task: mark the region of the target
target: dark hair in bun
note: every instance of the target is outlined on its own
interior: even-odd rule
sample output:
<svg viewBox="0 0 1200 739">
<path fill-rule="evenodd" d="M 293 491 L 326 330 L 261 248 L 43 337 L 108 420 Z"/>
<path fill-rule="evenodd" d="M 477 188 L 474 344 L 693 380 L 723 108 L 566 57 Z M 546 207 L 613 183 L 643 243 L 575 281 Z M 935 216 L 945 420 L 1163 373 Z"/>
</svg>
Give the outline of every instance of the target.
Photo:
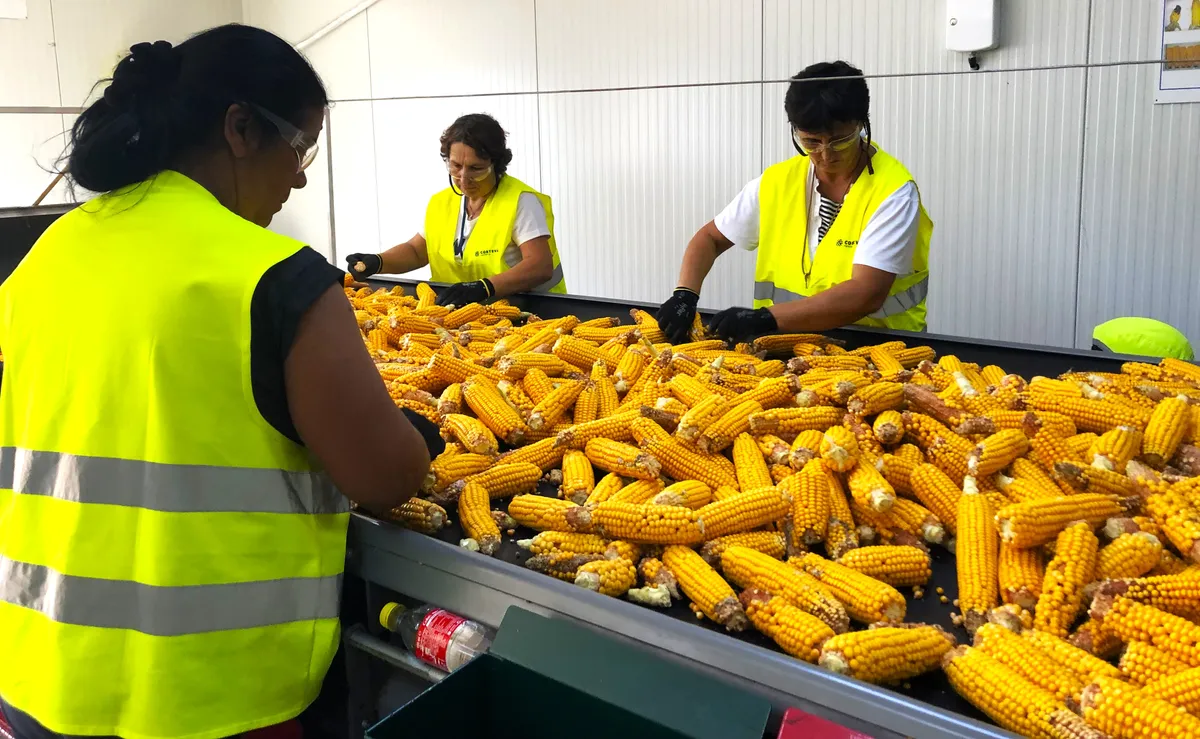
<svg viewBox="0 0 1200 739">
<path fill-rule="evenodd" d="M 443 133 L 440 140 L 442 159 L 448 159 L 451 146 L 455 143 L 463 143 L 475 150 L 480 157 L 491 162 L 498 178 L 504 174 L 513 157 L 512 151 L 506 146 L 506 133 L 497 120 L 488 114 L 468 114 L 456 119 Z"/>
<path fill-rule="evenodd" d="M 71 132 L 71 145 L 66 159 L 72 181 L 93 192 L 108 192 L 139 183 L 176 164 L 183 154 L 204 144 L 220 130 L 229 106 L 236 103 L 252 103 L 301 126 L 305 112 L 328 105 L 327 93 L 317 73 L 300 53 L 284 40 L 264 30 L 236 23 L 207 30 L 174 47 L 167 41 L 135 44 L 116 67 L 105 93 L 76 120 Z"/>
</svg>

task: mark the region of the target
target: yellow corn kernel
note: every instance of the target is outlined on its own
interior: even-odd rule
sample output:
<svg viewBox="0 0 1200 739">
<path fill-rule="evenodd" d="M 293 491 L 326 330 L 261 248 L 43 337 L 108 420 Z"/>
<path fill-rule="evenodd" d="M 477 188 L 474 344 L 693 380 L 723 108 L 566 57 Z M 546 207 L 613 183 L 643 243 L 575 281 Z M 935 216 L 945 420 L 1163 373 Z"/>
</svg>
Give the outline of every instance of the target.
<svg viewBox="0 0 1200 739">
<path fill-rule="evenodd" d="M 857 547 L 859 543 L 853 515 L 845 492 L 839 477 L 818 460 L 821 470 L 825 475 L 829 497 L 830 515 L 826 533 L 825 548 L 828 555 L 836 560 L 852 549 Z"/>
<path fill-rule="evenodd" d="M 872 546 L 858 548 L 845 553 L 839 561 L 843 565 L 895 587 L 925 585 L 931 576 L 930 557 L 926 552 L 911 546 Z"/>
<path fill-rule="evenodd" d="M 916 502 L 903 498 L 897 498 L 890 510 L 883 514 L 883 518 L 889 522 L 890 527 L 910 534 L 932 544 L 943 544 L 946 539 L 946 528 L 942 521 L 928 509 Z"/>
<path fill-rule="evenodd" d="M 794 550 L 802 550 L 820 543 L 825 539 L 830 517 L 830 497 L 828 481 L 820 460 L 811 460 L 801 471 L 780 483 L 780 489 L 791 496 L 792 500 L 790 543 Z"/>
<path fill-rule="evenodd" d="M 576 585 L 613 597 L 620 597 L 636 584 L 637 575 L 634 565 L 625 559 L 602 559 L 586 563 L 579 567 L 574 581 Z"/>
<path fill-rule="evenodd" d="M 1035 624 L 1036 629 L 1062 638 L 1068 636 L 1082 604 L 1084 587 L 1093 580 L 1097 560 L 1098 542 L 1089 524 L 1081 522 L 1069 526 L 1058 535 L 1055 548 L 1055 556 L 1047 566 L 1041 594 L 1036 607 Z"/>
<path fill-rule="evenodd" d="M 500 543 L 500 531 L 490 509 L 490 498 L 486 489 L 477 483 L 467 483 L 458 498 L 458 511 L 459 519 L 464 531 L 465 537 L 459 544 L 464 547 L 488 556 L 494 554 Z"/>
<path fill-rule="evenodd" d="M 841 423 L 845 411 L 840 408 L 816 406 L 812 407 L 784 408 L 772 409 L 753 414 L 749 418 L 750 432 L 755 435 L 770 434 L 789 436 L 807 430 L 824 430 Z"/>
<path fill-rule="evenodd" d="M 1051 739 L 1062 736 L 1051 724 L 1051 716 L 1068 710 L 1051 693 L 1031 683 L 1015 671 L 980 650 L 962 645 L 951 650 L 943 658 L 943 670 L 956 692 L 987 715 L 1000 726 L 1021 736 Z"/>
<path fill-rule="evenodd" d="M 922 449 L 929 449 L 939 438 L 953 450 L 965 456 L 973 450 L 975 445 L 971 441 L 949 429 L 935 419 L 925 414 L 906 411 L 901 414 L 906 434 L 913 438 Z"/>
<path fill-rule="evenodd" d="M 1045 576 L 1045 568 L 1042 551 L 1038 548 L 1020 549 L 1001 541 L 998 558 L 998 582 L 1001 599 L 1006 604 L 1014 604 L 1024 609 L 1031 611 L 1035 608 L 1042 591 L 1042 587 Z"/>
<path fill-rule="evenodd" d="M 762 412 L 762 407 L 757 401 L 749 400 L 731 405 L 722 415 L 707 426 L 697 440 L 697 445 L 703 453 L 716 453 L 722 451 L 732 443 L 736 437 L 749 431 L 749 419 L 752 413 Z"/>
<path fill-rule="evenodd" d="M 462 392 L 462 387 L 460 383 L 452 383 L 445 388 L 438 399 L 437 404 L 437 409 L 440 417 L 444 419 L 447 416 L 453 414 L 459 414 L 465 405 Z"/>
<path fill-rule="evenodd" d="M 517 541 L 518 546 L 529 551 L 534 555 L 542 555 L 554 552 L 566 552 L 574 554 L 604 554 L 608 549 L 611 542 L 605 538 L 593 534 L 556 531 L 544 531 L 529 539 Z"/>
<path fill-rule="evenodd" d="M 1100 580 L 1119 578 L 1136 578 L 1146 574 L 1159 563 L 1162 550 L 1162 546 L 1158 538 L 1152 534 L 1140 531 L 1120 535 L 1109 544 L 1101 549 L 1098 556 L 1095 579 Z"/>
<path fill-rule="evenodd" d="M 1085 521 L 1091 526 L 1099 526 L 1110 517 L 1121 515 L 1123 509 L 1114 497 L 1101 494 L 1081 493 L 1077 495 L 1057 498 L 1040 499 L 1009 505 L 996 512 L 996 524 L 1004 541 L 1022 548 L 1039 546 L 1055 539 L 1066 526 L 1075 521 Z"/>
<path fill-rule="evenodd" d="M 1029 440 L 1022 431 L 1009 429 L 999 431 L 983 440 L 977 447 L 970 458 L 969 469 L 973 475 L 980 477 L 990 475 L 1008 466 L 1012 461 L 1028 452 L 1029 448 Z"/>
<path fill-rule="evenodd" d="M 762 409 L 769 409 L 789 405 L 793 402 L 794 396 L 799 387 L 793 375 L 763 380 L 755 389 L 745 392 L 737 399 L 742 402 L 752 401 L 758 403 Z"/>
<path fill-rule="evenodd" d="M 1013 670 L 1033 684 L 1052 693 L 1059 701 L 1076 701 L 1085 683 L 1074 671 L 1063 666 L 1048 654 L 1010 630 L 993 623 L 980 625 L 974 636 L 974 647 Z"/>
<path fill-rule="evenodd" d="M 446 512 L 440 505 L 421 498 L 411 498 L 410 500 L 390 511 L 389 518 L 404 527 L 429 535 L 435 534 L 445 526 L 448 519 Z"/>
<path fill-rule="evenodd" d="M 1145 686 L 1145 691 L 1156 699 L 1165 701 L 1194 715 L 1200 714 L 1200 667 L 1195 667 L 1157 680 Z"/>
<path fill-rule="evenodd" d="M 895 491 L 883 476 L 870 464 L 865 463 L 854 466 L 847 477 L 847 482 L 852 498 L 860 505 L 870 510 L 883 513 L 891 510 L 896 501 Z M 839 469 L 834 462 L 833 469 Z M 827 431 L 826 437 L 830 436 Z"/>
<path fill-rule="evenodd" d="M 787 463 L 791 455 L 790 445 L 778 437 L 773 435 L 766 434 L 754 437 L 760 452 L 767 464 L 783 464 Z"/>
<path fill-rule="evenodd" d="M 616 413 L 620 400 L 618 393 L 612 380 L 609 376 L 607 365 L 603 362 L 598 361 L 593 364 L 590 380 L 594 384 L 597 401 L 597 418 L 606 418 Z"/>
<path fill-rule="evenodd" d="M 643 544 L 676 544 L 691 545 L 698 544 L 706 539 L 704 528 L 698 521 L 698 512 L 682 506 L 666 506 L 610 500 L 597 505 L 586 513 L 574 512 L 572 515 L 606 536 Z"/>
<path fill-rule="evenodd" d="M 958 533 L 957 522 L 959 501 L 962 496 L 962 488 L 954 483 L 941 469 L 934 465 L 922 462 L 916 466 L 911 475 L 910 480 L 914 496 L 935 515 L 952 534 Z"/>
<path fill-rule="evenodd" d="M 1123 473 L 1126 465 L 1141 450 L 1143 434 L 1135 428 L 1124 426 L 1119 426 L 1100 435 L 1089 447 L 1084 459 L 1090 464 Z"/>
<path fill-rule="evenodd" d="M 578 506 L 572 502 L 533 494 L 515 496 L 509 503 L 508 513 L 518 524 L 539 531 L 560 531 L 564 532 L 581 531 L 587 532 L 588 515 L 574 516 L 574 523 L 568 521 L 568 512 L 575 510 L 587 512 L 586 508 Z"/>
<path fill-rule="evenodd" d="M 483 471 L 495 464 L 494 458 L 484 455 L 469 453 L 447 455 L 443 454 L 432 462 L 422 487 L 422 492 L 429 493 L 442 491 L 452 483 Z"/>
<path fill-rule="evenodd" d="M 585 372 L 589 371 L 597 361 L 604 362 L 606 372 L 612 371 L 615 367 L 616 362 L 611 362 L 599 348 L 596 344 L 569 336 L 562 336 L 554 342 L 553 351 L 555 356 Z"/>
<path fill-rule="evenodd" d="M 1104 582 L 1098 589 L 1094 605 L 1102 604 L 1105 598 L 1123 597 L 1194 621 L 1200 616 L 1200 571 L 1185 571 L 1178 574 L 1135 578 L 1114 579 Z"/>
<path fill-rule="evenodd" d="M 750 490 L 769 486 L 773 484 L 768 467 L 763 455 L 760 451 L 759 442 L 748 434 L 742 433 L 734 441 L 732 453 L 738 485 L 741 490 Z"/>
<path fill-rule="evenodd" d="M 671 505 L 682 506 L 696 510 L 701 508 L 712 501 L 712 489 L 700 481 L 689 480 L 675 483 L 665 488 L 649 501 L 656 505 Z"/>
<path fill-rule="evenodd" d="M 585 454 L 595 467 L 627 477 L 643 480 L 657 480 L 661 472 L 661 465 L 658 460 L 635 447 L 624 443 L 602 438 L 589 440 L 585 446 Z"/>
<path fill-rule="evenodd" d="M 838 600 L 833 592 L 801 569 L 779 561 L 768 554 L 749 548 L 737 546 L 727 546 L 720 556 L 722 570 L 731 582 L 742 588 L 759 588 L 783 598 L 792 605 L 819 619 L 836 633 L 843 633 L 849 629 L 849 617 L 846 609 Z"/>
<path fill-rule="evenodd" d="M 1123 676 L 1135 685 L 1148 685 L 1163 679 L 1190 669 L 1189 664 L 1146 642 L 1134 640 L 1126 645 L 1120 657 L 1120 676 Z"/>
<path fill-rule="evenodd" d="M 1126 642 L 1135 640 L 1147 642 L 1193 667 L 1200 666 L 1200 626 L 1186 619 L 1127 598 L 1118 597 L 1110 603 L 1102 605 L 1104 610 L 1098 613 L 1095 605 L 1092 610 L 1092 616 L 1102 622 L 1103 630 Z"/>
<path fill-rule="evenodd" d="M 626 485 L 608 498 L 608 502 L 618 502 L 636 504 L 648 503 L 663 490 L 664 486 L 660 479 L 651 480 L 636 480 Z"/>
<path fill-rule="evenodd" d="M 663 470 L 676 480 L 699 480 L 715 490 L 720 487 L 736 487 L 737 482 L 732 463 L 722 457 L 695 452 L 685 447 L 651 420 L 638 417 L 627 425 L 642 449 L 660 462 Z"/>
<path fill-rule="evenodd" d="M 1100 677 L 1084 689 L 1081 702 L 1082 715 L 1089 725 L 1115 736 L 1128 737 L 1154 737 L 1183 739 L 1200 736 L 1200 719 L 1157 697 L 1147 689 L 1141 689 L 1114 678 Z"/>
<path fill-rule="evenodd" d="M 786 654 L 814 664 L 820 656 L 820 645 L 836 635 L 826 623 L 797 607 L 781 597 L 777 597 L 762 589 L 751 588 L 744 591 L 740 597 L 746 616 L 754 627 L 777 643 Z"/>
<path fill-rule="evenodd" d="M 877 416 L 872 426 L 873 432 L 878 442 L 886 446 L 899 444 L 904 434 L 904 427 L 902 414 L 896 410 L 885 410 Z"/>
<path fill-rule="evenodd" d="M 851 618 L 864 623 L 873 623 L 881 621 L 903 621 L 906 605 L 902 595 L 892 586 L 837 563 L 808 552 L 798 557 L 789 558 L 788 564 L 807 572 L 832 592 L 837 599 L 842 602 Z"/>
<path fill-rule="evenodd" d="M 998 553 L 999 541 L 992 523 L 993 511 L 989 500 L 980 493 L 973 478 L 967 477 L 964 481 L 963 494 L 958 501 L 957 520 L 957 544 L 955 549 L 960 609 L 968 632 L 974 634 L 976 629 L 986 621 L 987 613 L 998 604 Z"/>
<path fill-rule="evenodd" d="M 731 631 L 743 631 L 748 623 L 743 608 L 730 585 L 695 552 L 684 546 L 668 546 L 663 554 L 663 563 L 674 575 L 680 588 L 702 614 Z"/>
<path fill-rule="evenodd" d="M 473 376 L 463 382 L 464 398 L 467 404 L 483 424 L 489 428 L 497 437 L 513 445 L 518 445 L 524 440 L 528 428 L 519 414 L 506 402 L 495 384 L 483 377 Z"/>
<path fill-rule="evenodd" d="M 1167 398 L 1158 403 L 1145 426 L 1142 444 L 1142 458 L 1153 467 L 1160 468 L 1171 458 L 1187 433 L 1190 422 L 1189 402 L 1179 398 Z"/>
<path fill-rule="evenodd" d="M 553 426 L 576 401 L 583 390 L 583 383 L 575 382 L 565 382 L 557 388 L 553 389 L 539 400 L 529 414 L 529 425 L 534 431 Z"/>
<path fill-rule="evenodd" d="M 430 497 L 440 504 L 455 502 L 466 485 L 472 483 L 480 485 L 488 492 L 491 499 L 508 497 L 533 490 L 542 476 L 542 470 L 534 464 L 521 462 L 496 464 L 485 470 L 453 483 Z"/>
<path fill-rule="evenodd" d="M 494 457 L 498 452 L 498 445 L 495 435 L 478 419 L 459 414 L 451 414 L 443 418 L 442 424 L 443 432 L 459 442 L 470 452 Z"/>
<path fill-rule="evenodd" d="M 1150 414 L 1142 409 L 1107 400 L 1092 400 L 1081 397 L 1071 397 L 1049 393 L 1031 393 L 1029 403 L 1033 410 L 1059 413 L 1070 418 L 1078 429 L 1102 434 L 1117 425 L 1126 425 L 1141 429 L 1146 428 Z"/>
<path fill-rule="evenodd" d="M 748 491 L 743 491 L 740 495 L 710 503 L 696 512 L 697 520 L 703 527 L 708 538 L 717 538 L 725 535 L 749 531 L 784 518 L 790 512 L 792 501 L 783 491 L 771 487 Z"/>
<path fill-rule="evenodd" d="M 859 455 L 859 449 L 857 440 L 853 433 L 841 426 L 833 426 L 826 430 L 821 443 L 820 454 L 826 465 L 838 472 L 847 472 L 856 465 Z"/>
<path fill-rule="evenodd" d="M 809 461 L 820 456 L 820 447 L 824 434 L 823 430 L 810 429 L 798 433 L 790 448 L 790 452 L 787 462 L 796 470 L 803 469 Z"/>
<path fill-rule="evenodd" d="M 920 462 L 906 457 L 885 453 L 876 465 L 882 475 L 898 494 L 915 495 L 912 485 L 912 476 Z"/>
<path fill-rule="evenodd" d="M 1065 640 L 1050 634 L 1032 629 L 1026 629 L 1019 635 L 1029 644 L 1051 658 L 1058 664 L 1074 673 L 1083 684 L 1087 684 L 1099 676 L 1120 677 L 1121 673 L 1118 668 L 1093 654 L 1074 645 Z"/>
<path fill-rule="evenodd" d="M 716 394 L 710 394 L 691 406 L 688 411 L 681 416 L 675 435 L 685 441 L 697 441 L 702 433 L 725 412 L 728 407 L 726 399 Z"/>
<path fill-rule="evenodd" d="M 819 663 L 822 667 L 868 682 L 882 684 L 895 684 L 938 668 L 945 654 L 957 644 L 955 638 L 937 625 L 907 624 L 902 627 L 883 625 L 866 630 L 835 635 L 822 645 Z"/>
<path fill-rule="evenodd" d="M 496 460 L 497 464 L 509 464 L 526 463 L 533 464 L 545 472 L 561 463 L 565 450 L 555 445 L 555 438 L 546 438 L 503 454 Z"/>
<path fill-rule="evenodd" d="M 700 551 L 701 555 L 711 566 L 716 567 L 720 565 L 722 555 L 726 549 L 736 546 L 748 548 L 768 555 L 781 561 L 786 553 L 786 545 L 784 536 L 778 532 L 766 531 L 758 531 L 728 535 L 705 542 Z"/>
<path fill-rule="evenodd" d="M 595 486 L 595 481 L 592 463 L 584 453 L 576 450 L 572 450 L 565 453 L 563 457 L 562 468 L 563 481 L 559 490 L 560 498 L 581 504 L 588 500 Z"/>
<path fill-rule="evenodd" d="M 593 505 L 606 501 L 619 491 L 625 487 L 627 483 L 622 477 L 616 474 L 610 473 L 597 482 L 588 496 L 585 501 L 586 504 Z M 564 482 L 566 476 L 564 471 Z M 590 461 L 588 465 L 590 468 Z"/>
</svg>

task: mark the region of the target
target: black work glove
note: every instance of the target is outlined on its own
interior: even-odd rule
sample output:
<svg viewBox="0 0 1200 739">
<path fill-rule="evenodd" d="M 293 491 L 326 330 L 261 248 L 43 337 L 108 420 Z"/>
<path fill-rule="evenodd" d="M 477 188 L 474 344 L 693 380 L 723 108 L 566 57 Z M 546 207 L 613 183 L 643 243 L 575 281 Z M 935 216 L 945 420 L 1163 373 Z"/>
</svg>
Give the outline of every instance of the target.
<svg viewBox="0 0 1200 739">
<path fill-rule="evenodd" d="M 473 303 L 481 303 L 495 294 L 495 290 L 490 280 L 484 279 L 478 281 L 458 283 L 449 286 L 437 296 L 436 305 L 445 306 L 451 305 L 460 307 Z"/>
<path fill-rule="evenodd" d="M 680 344 L 689 342 L 690 331 L 694 322 L 699 295 L 690 289 L 678 287 L 670 298 L 660 306 L 656 316 L 657 321 L 660 328 L 672 344 Z"/>
<path fill-rule="evenodd" d="M 746 341 L 759 336 L 777 331 L 779 326 L 772 313 L 766 307 L 757 309 L 729 308 L 717 313 L 708 324 L 708 330 L 724 340 L 732 344 Z"/>
<path fill-rule="evenodd" d="M 355 280 L 363 280 L 371 276 L 379 273 L 382 269 L 382 257 L 378 254 L 363 254 L 351 254 L 346 257 L 347 270 Z"/>
<path fill-rule="evenodd" d="M 444 452 L 446 444 L 440 434 L 438 426 L 419 414 L 407 408 L 400 408 L 402 413 L 421 435 L 426 445 L 431 460 L 435 458 Z"/>
</svg>

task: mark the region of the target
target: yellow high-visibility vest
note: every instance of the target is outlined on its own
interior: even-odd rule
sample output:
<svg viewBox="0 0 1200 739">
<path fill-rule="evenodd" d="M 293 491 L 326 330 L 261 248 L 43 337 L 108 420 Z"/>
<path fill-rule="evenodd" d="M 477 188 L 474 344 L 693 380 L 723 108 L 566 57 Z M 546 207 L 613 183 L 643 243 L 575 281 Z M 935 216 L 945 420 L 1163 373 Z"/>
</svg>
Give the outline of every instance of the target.
<svg viewBox="0 0 1200 739">
<path fill-rule="evenodd" d="M 529 291 L 566 294 L 566 286 L 554 235 L 554 218 L 550 198 L 508 174 L 501 178 L 494 193 L 488 198 L 466 242 L 461 261 L 456 257 L 454 247 L 462 197 L 449 188 L 434 195 L 428 204 L 425 222 L 425 236 L 432 280 L 446 283 L 469 282 L 492 277 L 520 263 L 522 255 L 518 245 L 512 243 L 512 235 L 517 215 L 519 195 L 526 192 L 533 193 L 543 205 L 550 234 L 549 245 L 553 261 L 554 275 L 545 283 Z"/>
<path fill-rule="evenodd" d="M 914 178 L 900 162 L 877 147 L 871 161 L 874 175 L 865 170 L 850 188 L 832 225 L 818 246 L 807 283 L 803 271 L 801 255 L 808 227 L 809 158 L 798 155 L 770 167 L 763 174 L 760 187 L 760 230 L 756 261 L 754 303 L 755 308 L 809 297 L 851 278 L 854 256 L 859 240 L 871 217 L 883 201 Z M 929 269 L 929 248 L 933 225 L 922 204 L 919 209 L 918 233 L 912 271 L 906 275 L 898 275 L 882 308 L 857 322 L 862 325 L 910 331 L 925 331 Z"/>
<path fill-rule="evenodd" d="M 290 720 L 314 701 L 338 645 L 340 584 L 344 566 L 348 505 L 306 450 L 274 429 L 260 414 L 253 395 L 250 370 L 251 298 L 262 274 L 303 246 L 239 218 L 194 181 L 170 170 L 130 190 L 100 197 L 63 216 L 49 228 L 0 289 L 0 342 L 6 357 L 0 401 L 0 652 L 11 669 L 0 670 L 0 696 L 56 733 L 152 738 L 215 739 Z"/>
</svg>

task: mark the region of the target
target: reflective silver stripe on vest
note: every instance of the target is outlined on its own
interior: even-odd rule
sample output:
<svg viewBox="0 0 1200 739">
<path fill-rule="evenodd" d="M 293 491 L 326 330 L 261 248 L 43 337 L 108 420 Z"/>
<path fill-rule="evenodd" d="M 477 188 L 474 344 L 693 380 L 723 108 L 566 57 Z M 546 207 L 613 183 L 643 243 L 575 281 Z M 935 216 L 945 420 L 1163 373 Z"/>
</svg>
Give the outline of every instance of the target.
<svg viewBox="0 0 1200 739">
<path fill-rule="evenodd" d="M 885 319 L 892 316 L 901 314 L 925 301 L 928 293 L 928 277 L 902 292 L 888 297 L 881 308 L 868 316 L 873 319 Z M 777 287 L 774 283 L 765 281 L 757 281 L 754 288 L 754 300 L 771 300 L 775 303 L 781 303 L 804 299 L 805 296 Z"/>
<path fill-rule="evenodd" d="M 904 313 L 926 300 L 928 292 L 928 276 L 902 292 L 889 296 L 885 301 L 881 309 L 873 313 L 869 317 L 875 319 L 883 319 Z"/>
<path fill-rule="evenodd" d="M 226 512 L 312 514 L 334 514 L 348 511 L 348 503 L 325 474 L 292 472 L 269 469 L 165 464 L 3 447 L 0 451 L 0 489 L 9 489 L 22 494 L 47 496 L 71 502 L 125 506 L 165 512 Z"/>
<path fill-rule="evenodd" d="M 340 575 L 317 578 L 296 578 L 228 584 L 166 587 L 133 582 L 64 575 L 49 567 L 24 563 L 0 557 L 0 601 L 34 610 L 59 623 L 132 630 L 155 636 L 173 636 L 269 626 L 293 622 L 338 618 L 341 581 Z"/>
<path fill-rule="evenodd" d="M 551 277 L 548 281 L 529 290 L 528 292 L 539 293 L 548 293 L 564 279 L 563 271 L 560 263 L 554 269 Z M 510 242 L 503 253 L 503 260 L 508 268 L 512 268 L 520 264 L 523 258 L 520 247 Z"/>
</svg>

